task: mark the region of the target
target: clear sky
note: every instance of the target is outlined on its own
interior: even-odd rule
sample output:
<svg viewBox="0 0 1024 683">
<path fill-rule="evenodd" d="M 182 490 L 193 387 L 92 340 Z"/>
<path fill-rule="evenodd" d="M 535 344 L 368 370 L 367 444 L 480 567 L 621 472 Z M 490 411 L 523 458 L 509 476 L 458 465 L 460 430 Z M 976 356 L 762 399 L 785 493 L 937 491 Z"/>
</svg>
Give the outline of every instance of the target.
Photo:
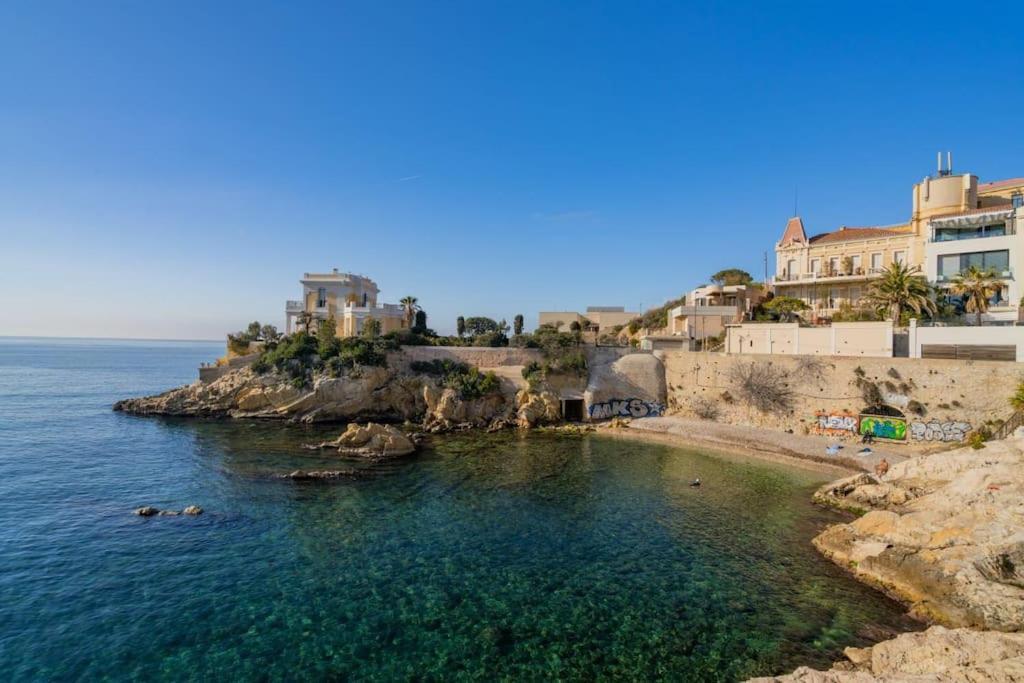
<svg viewBox="0 0 1024 683">
<path fill-rule="evenodd" d="M 0 3 L 0 335 L 40 335 L 217 338 L 253 319 L 283 324 L 284 300 L 299 297 L 301 273 L 339 268 L 373 276 L 387 302 L 415 294 L 439 331 L 452 331 L 457 314 L 536 319 L 537 311 L 615 305 L 650 307 L 700 284 L 721 267 L 740 266 L 757 275 L 794 206 L 794 189 L 809 232 L 900 221 L 909 217 L 911 184 L 934 170 L 936 151 L 953 150 L 954 166 L 988 180 L 1024 175 L 1024 3 L 807 3 L 772 3 L 336 2 L 9 2 Z"/>
</svg>

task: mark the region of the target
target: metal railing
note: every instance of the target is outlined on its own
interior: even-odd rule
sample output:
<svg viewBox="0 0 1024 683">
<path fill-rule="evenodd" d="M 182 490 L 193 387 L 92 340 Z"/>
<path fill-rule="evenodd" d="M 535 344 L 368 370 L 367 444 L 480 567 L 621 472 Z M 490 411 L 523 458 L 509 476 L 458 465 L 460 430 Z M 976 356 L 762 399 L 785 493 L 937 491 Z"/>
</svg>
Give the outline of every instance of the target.
<svg viewBox="0 0 1024 683">
<path fill-rule="evenodd" d="M 1013 434 L 1016 429 L 1024 424 L 1024 411 L 1018 410 L 1007 420 L 993 432 L 992 440 L 1004 439 Z"/>
</svg>

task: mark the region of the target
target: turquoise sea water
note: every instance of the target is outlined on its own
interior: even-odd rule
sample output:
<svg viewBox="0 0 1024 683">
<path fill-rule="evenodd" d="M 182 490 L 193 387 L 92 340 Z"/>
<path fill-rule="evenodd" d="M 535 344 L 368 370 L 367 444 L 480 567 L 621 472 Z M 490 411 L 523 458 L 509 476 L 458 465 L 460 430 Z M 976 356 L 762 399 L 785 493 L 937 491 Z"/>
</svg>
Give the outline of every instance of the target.
<svg viewBox="0 0 1024 683">
<path fill-rule="evenodd" d="M 299 447 L 336 434 L 339 427 L 304 428 L 273 423 L 140 418 L 113 413 L 109 407 L 117 398 L 152 393 L 193 380 L 197 364 L 218 354 L 219 344 L 0 339 L 0 680 L 295 680 L 620 679 L 729 680 L 831 662 L 846 645 L 866 644 L 870 631 L 911 627 L 898 606 L 855 582 L 814 552 L 808 540 L 835 516 L 808 504 L 809 494 L 822 478 L 803 470 L 630 441 L 533 434 L 462 435 L 438 439 L 428 451 L 402 462 L 364 466 Z M 294 468 L 365 467 L 367 478 L 330 484 L 298 484 L 271 476 Z M 173 509 L 199 503 L 207 512 L 199 517 L 138 518 L 131 509 L 146 504 Z M 698 490 L 686 485 L 697 474 L 707 483 Z"/>
</svg>

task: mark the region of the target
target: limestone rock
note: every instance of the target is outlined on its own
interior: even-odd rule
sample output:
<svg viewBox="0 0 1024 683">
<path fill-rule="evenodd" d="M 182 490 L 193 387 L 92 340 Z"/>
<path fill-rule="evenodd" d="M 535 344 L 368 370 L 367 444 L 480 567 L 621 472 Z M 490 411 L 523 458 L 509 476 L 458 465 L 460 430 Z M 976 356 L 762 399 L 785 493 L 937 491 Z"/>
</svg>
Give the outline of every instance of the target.
<svg viewBox="0 0 1024 683">
<path fill-rule="evenodd" d="M 373 423 L 361 425 L 353 423 L 348 426 L 345 432 L 335 440 L 318 444 L 313 448 L 336 448 L 341 454 L 373 458 L 388 458 L 404 456 L 414 452 L 416 447 L 413 441 L 400 430 L 392 426 Z"/>
<path fill-rule="evenodd" d="M 161 511 L 155 507 L 151 506 L 145 506 L 143 507 L 137 508 L 134 512 L 135 515 L 146 517 L 158 515 Z"/>
<path fill-rule="evenodd" d="M 190 515 L 195 516 L 199 515 L 203 513 L 203 509 L 199 506 L 195 505 L 190 505 L 181 512 L 186 515 Z"/>
<path fill-rule="evenodd" d="M 516 424 L 523 428 L 529 428 L 541 424 L 549 424 L 557 422 L 561 419 L 561 408 L 559 398 L 549 391 L 535 392 L 527 388 L 519 391 L 516 396 Z"/>
<path fill-rule="evenodd" d="M 881 479 L 862 473 L 823 487 L 815 495 L 815 500 L 865 514 L 859 519 L 824 530 L 813 542 L 820 551 L 860 579 L 910 604 L 912 615 L 944 625 L 1011 631 L 1024 631 L 1024 473 L 1023 440 L 1011 439 L 989 443 L 983 453 L 969 448 L 912 458 L 893 466 Z"/>
<path fill-rule="evenodd" d="M 750 679 L 755 682 L 841 683 L 905 682 L 909 683 L 974 681 L 1024 681 L 1024 634 L 964 629 L 948 629 L 941 626 L 934 626 L 925 631 L 903 634 L 869 648 L 847 648 L 848 662 L 837 663 L 832 669 L 824 672 L 802 667 L 789 675 Z"/>
</svg>

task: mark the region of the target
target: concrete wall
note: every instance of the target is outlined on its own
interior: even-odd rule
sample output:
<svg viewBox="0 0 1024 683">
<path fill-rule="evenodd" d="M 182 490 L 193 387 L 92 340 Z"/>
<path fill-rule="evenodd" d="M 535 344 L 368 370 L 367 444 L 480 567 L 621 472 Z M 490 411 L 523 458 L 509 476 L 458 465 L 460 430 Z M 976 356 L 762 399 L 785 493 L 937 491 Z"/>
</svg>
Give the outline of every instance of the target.
<svg viewBox="0 0 1024 683">
<path fill-rule="evenodd" d="M 926 345 L 1011 345 L 1016 347 L 1016 360 L 1024 363 L 1024 326 L 992 326 L 920 327 L 912 325 L 909 331 L 909 340 L 910 356 L 918 360 L 921 356 L 921 346 Z"/>
<path fill-rule="evenodd" d="M 446 359 L 468 364 L 472 366 L 489 368 L 505 366 L 521 366 L 533 362 L 542 360 L 541 352 L 536 349 L 476 347 L 403 346 L 401 355 L 397 361 L 406 364 L 416 361 L 426 361 Z"/>
<path fill-rule="evenodd" d="M 260 356 L 259 352 L 241 356 L 236 356 L 232 357 L 225 362 L 218 365 L 204 365 L 199 367 L 199 380 L 203 383 L 210 383 L 231 371 L 250 365 Z"/>
<path fill-rule="evenodd" d="M 893 327 L 891 322 L 850 322 L 846 323 L 834 323 L 828 327 L 800 327 L 798 323 L 753 323 L 727 326 L 726 352 L 733 354 L 833 355 L 867 357 L 891 357 L 893 353 Z"/>
<path fill-rule="evenodd" d="M 797 433 L 826 433 L 841 438 L 855 439 L 860 412 L 866 407 L 857 383 L 859 368 L 864 380 L 877 386 L 885 402 L 906 414 L 907 444 L 913 448 L 960 440 L 970 431 L 995 418 L 1006 419 L 1013 413 L 1008 400 L 1024 376 L 1024 368 L 1009 362 L 906 359 L 902 358 L 857 358 L 712 354 L 702 353 L 665 352 L 661 354 L 667 372 L 668 413 L 695 417 L 695 401 L 708 400 L 719 408 L 718 422 L 752 425 Z M 767 364 L 785 376 L 785 382 L 793 392 L 791 408 L 777 413 L 763 413 L 746 403 L 734 375 L 735 367 L 751 363 Z M 915 402 L 925 414 L 914 414 Z"/>
</svg>

